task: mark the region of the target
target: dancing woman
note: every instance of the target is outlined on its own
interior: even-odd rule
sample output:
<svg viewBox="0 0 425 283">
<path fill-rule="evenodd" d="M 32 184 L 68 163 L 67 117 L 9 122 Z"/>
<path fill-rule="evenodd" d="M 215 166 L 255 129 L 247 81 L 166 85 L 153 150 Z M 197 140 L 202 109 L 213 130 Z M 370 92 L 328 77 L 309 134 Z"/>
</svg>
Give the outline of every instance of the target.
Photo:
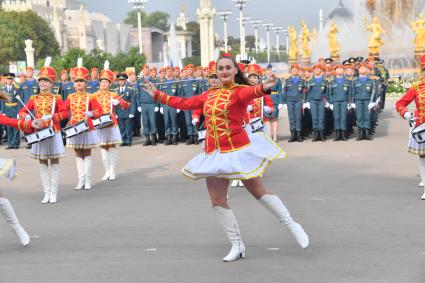
<svg viewBox="0 0 425 283">
<path fill-rule="evenodd" d="M 189 110 L 203 109 L 207 131 L 205 143 L 205 152 L 198 155 L 194 158 L 182 169 L 182 173 L 186 176 L 193 179 L 205 178 L 212 206 L 232 245 L 230 252 L 222 260 L 226 262 L 246 257 L 246 251 L 234 213 L 227 204 L 227 191 L 230 179 L 242 179 L 245 186 L 249 192 L 290 230 L 302 248 L 306 248 L 309 243 L 309 238 L 301 226 L 293 220 L 283 202 L 267 188 L 259 177 L 274 159 L 282 156 L 283 151 L 262 139 L 257 139 L 257 143 L 252 143 L 243 127 L 243 119 L 248 105 L 252 99 L 266 95 L 276 83 L 276 79 L 273 75 L 262 84 L 248 87 L 249 83 L 238 68 L 235 59 L 226 54 L 217 60 L 217 74 L 223 85 L 221 89 L 211 89 L 200 95 L 189 98 L 172 97 L 158 90 L 152 83 L 148 82 L 148 92 L 159 102 L 178 109 Z"/>
<path fill-rule="evenodd" d="M 425 99 L 424 101 L 425 93 L 425 55 L 420 58 L 420 76 L 421 80 L 413 84 L 411 88 L 396 102 L 395 106 L 397 111 L 402 117 L 410 122 L 414 122 L 414 127 L 425 124 Z M 425 143 L 419 143 L 413 138 L 412 134 L 409 134 L 408 152 L 413 154 L 418 155 L 419 170 L 420 174 L 421 181 L 419 185 L 421 187 L 423 187 L 425 182 Z M 414 113 L 409 112 L 408 105 L 414 101 L 415 103 L 415 109 Z M 425 191 L 420 199 L 425 200 Z"/>
<path fill-rule="evenodd" d="M 25 107 L 19 111 L 19 116 L 23 119 L 31 119 L 29 112 L 33 112 L 36 119 L 41 119 L 46 122 L 47 126 L 51 126 L 55 133 L 53 137 L 44 140 L 37 143 L 32 144 L 31 149 L 31 157 L 38 160 L 40 165 L 40 175 L 43 188 L 44 196 L 40 203 L 44 204 L 49 203 L 53 204 L 57 202 L 57 196 L 60 170 L 59 165 L 59 158 L 64 157 L 64 148 L 62 139 L 60 122 L 68 116 L 61 96 L 57 94 L 52 94 L 52 87 L 56 79 L 56 71 L 50 66 L 51 57 L 47 57 L 45 66 L 40 69 L 39 80 L 40 94 L 31 96 Z M 49 177 L 49 159 L 50 161 L 51 177 Z"/>
<path fill-rule="evenodd" d="M 73 148 L 76 156 L 76 162 L 79 182 L 74 189 L 79 190 L 84 189 L 88 190 L 92 188 L 91 183 L 92 166 L 91 149 L 97 147 L 99 141 L 91 118 L 96 118 L 100 116 L 102 111 L 100 106 L 96 99 L 91 98 L 86 88 L 89 75 L 89 70 L 82 66 L 82 61 L 80 57 L 77 66 L 74 70 L 74 85 L 77 92 L 70 94 L 64 104 L 65 109 L 70 113 L 69 125 L 74 125 L 82 121 L 86 121 L 89 127 L 89 131 L 82 132 L 75 136 L 68 138 L 66 143 L 67 147 Z"/>
<path fill-rule="evenodd" d="M 113 74 L 111 70 L 109 70 L 109 62 L 106 61 L 103 69 L 100 74 L 100 90 L 91 96 L 91 98 L 97 100 L 101 106 L 102 110 L 102 114 L 109 114 L 112 119 L 112 124 L 106 127 L 97 129 L 97 133 L 100 145 L 103 164 L 105 169 L 105 173 L 102 180 L 109 180 L 111 181 L 116 179 L 117 154 L 116 145 L 122 143 L 121 135 L 118 126 L 118 122 L 114 110 L 114 106 L 118 106 L 118 105 L 124 109 L 129 109 L 130 104 L 122 98 L 116 93 L 110 91 L 109 89 L 113 79 Z"/>
</svg>

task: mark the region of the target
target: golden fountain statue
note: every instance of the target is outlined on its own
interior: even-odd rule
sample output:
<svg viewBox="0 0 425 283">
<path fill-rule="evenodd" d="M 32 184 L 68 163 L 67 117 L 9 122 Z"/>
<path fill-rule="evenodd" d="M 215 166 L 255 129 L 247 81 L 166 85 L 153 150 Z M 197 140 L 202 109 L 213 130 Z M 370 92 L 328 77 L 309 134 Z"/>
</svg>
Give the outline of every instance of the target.
<svg viewBox="0 0 425 283">
<path fill-rule="evenodd" d="M 298 61 L 299 51 L 298 44 L 298 40 L 296 28 L 294 27 L 289 26 L 288 29 L 288 33 L 290 45 L 289 50 L 289 61 L 290 63 L 294 63 Z"/>
<path fill-rule="evenodd" d="M 372 22 L 369 24 L 365 18 L 363 19 L 366 29 L 366 31 L 370 31 L 371 32 L 371 36 L 370 36 L 368 45 L 369 51 L 369 55 L 372 56 L 379 56 L 380 52 L 380 49 L 383 44 L 383 42 L 381 36 L 385 31 L 383 29 L 378 19 L 378 17 L 374 16 Z"/>
<path fill-rule="evenodd" d="M 411 24 L 412 28 L 415 33 L 414 45 L 415 47 L 415 54 L 417 55 L 421 55 L 425 53 L 425 21 L 424 14 L 420 13 L 417 20 L 413 21 Z"/>
<path fill-rule="evenodd" d="M 310 59 L 312 51 L 310 45 L 310 41 L 311 35 L 309 30 L 306 24 L 303 19 L 301 26 L 301 31 L 302 49 L 303 53 L 302 54 L 303 63 L 306 63 L 310 61 Z"/>
<path fill-rule="evenodd" d="M 337 37 L 338 32 L 339 34 L 339 30 L 335 22 L 332 22 L 328 33 L 329 47 L 330 54 L 332 59 L 334 59 L 334 61 L 339 61 L 340 57 L 339 56 L 339 52 L 341 47 L 339 43 Z"/>
</svg>

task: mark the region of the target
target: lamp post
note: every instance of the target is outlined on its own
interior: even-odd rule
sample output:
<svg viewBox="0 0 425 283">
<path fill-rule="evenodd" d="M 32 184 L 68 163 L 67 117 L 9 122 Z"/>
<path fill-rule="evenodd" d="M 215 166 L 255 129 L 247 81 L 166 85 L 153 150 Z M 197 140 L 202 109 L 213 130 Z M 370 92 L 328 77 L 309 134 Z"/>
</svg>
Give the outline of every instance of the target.
<svg viewBox="0 0 425 283">
<path fill-rule="evenodd" d="M 225 10 L 227 11 L 221 11 L 217 12 L 217 15 L 221 16 L 224 22 L 224 47 L 226 54 L 228 51 L 228 40 L 227 25 L 227 21 L 229 17 L 232 13 L 230 10 Z"/>
<path fill-rule="evenodd" d="M 263 21 L 259 19 L 255 19 L 257 20 L 251 20 L 250 22 L 254 28 L 255 36 L 255 51 L 257 55 L 258 53 L 258 28 Z"/>
<path fill-rule="evenodd" d="M 267 53 L 268 63 L 270 63 L 270 30 L 274 24 L 272 23 L 267 23 L 262 25 L 267 32 Z"/>
<path fill-rule="evenodd" d="M 244 50 L 243 54 L 244 54 L 243 56 L 241 51 L 241 61 L 242 60 L 244 60 L 248 58 L 248 56 L 246 50 L 246 37 L 245 28 L 247 23 L 249 22 L 250 18 L 248 17 L 243 17 L 242 22 L 242 33 L 241 37 L 243 38 L 243 46 L 241 46 L 241 50 L 243 49 Z M 238 17 L 237 20 L 240 20 Z"/>
<path fill-rule="evenodd" d="M 276 51 L 279 56 L 280 40 L 279 35 L 282 30 L 283 32 L 283 27 L 274 27 L 273 30 L 275 31 L 276 35 Z"/>
<path fill-rule="evenodd" d="M 243 13 L 243 9 L 246 5 L 246 2 L 249 0 L 232 0 L 236 5 L 236 6 L 239 10 L 239 15 L 240 35 L 240 52 L 241 58 L 246 58 L 245 42 L 244 27 L 243 18 L 244 20 Z"/>
<path fill-rule="evenodd" d="M 128 2 L 131 4 L 133 4 L 133 8 L 137 11 L 138 21 L 138 38 L 139 50 L 139 54 L 142 54 L 143 52 L 142 41 L 142 37 L 141 18 L 141 11 L 143 10 L 144 6 L 144 4 L 148 2 L 148 0 L 129 0 Z"/>
</svg>

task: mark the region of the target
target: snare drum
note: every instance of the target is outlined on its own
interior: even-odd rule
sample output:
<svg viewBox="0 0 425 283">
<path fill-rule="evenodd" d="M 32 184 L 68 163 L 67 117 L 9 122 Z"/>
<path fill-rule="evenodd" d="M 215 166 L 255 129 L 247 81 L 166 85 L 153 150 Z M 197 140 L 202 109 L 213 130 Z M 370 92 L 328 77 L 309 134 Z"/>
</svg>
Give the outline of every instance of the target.
<svg viewBox="0 0 425 283">
<path fill-rule="evenodd" d="M 35 143 L 40 142 L 44 140 L 52 137 L 56 135 L 55 134 L 54 130 L 50 127 L 49 127 L 37 131 L 31 134 L 26 135 L 25 138 L 25 139 L 29 146 Z"/>
<path fill-rule="evenodd" d="M 413 129 L 412 128 L 411 134 L 415 141 L 420 144 L 425 143 L 425 123 L 422 124 L 418 126 Z"/>
<path fill-rule="evenodd" d="M 63 129 L 64 135 L 65 133 L 66 138 L 70 138 L 88 130 L 89 130 L 89 127 L 86 121 L 84 120 L 69 126 Z"/>
<path fill-rule="evenodd" d="M 104 128 L 109 126 L 113 124 L 113 122 L 112 118 L 110 114 L 103 114 L 105 115 L 101 115 L 99 118 L 95 119 L 92 120 L 93 124 L 94 127 L 98 129 Z"/>
<path fill-rule="evenodd" d="M 198 130 L 197 133 L 198 137 L 198 141 L 201 142 L 205 140 L 206 139 L 206 135 L 207 131 L 206 129 L 201 129 L 203 130 Z"/>
<path fill-rule="evenodd" d="M 250 120 L 250 124 L 252 131 L 252 133 L 254 133 L 262 130 L 264 127 L 263 119 L 261 117 L 257 117 Z"/>
</svg>

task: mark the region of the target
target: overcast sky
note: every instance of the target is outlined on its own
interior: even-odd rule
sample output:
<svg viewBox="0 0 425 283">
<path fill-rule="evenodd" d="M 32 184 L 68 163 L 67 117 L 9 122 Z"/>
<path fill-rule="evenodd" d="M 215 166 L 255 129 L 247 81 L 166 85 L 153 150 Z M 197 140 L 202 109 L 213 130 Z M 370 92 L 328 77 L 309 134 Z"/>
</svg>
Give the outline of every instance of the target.
<svg viewBox="0 0 425 283">
<path fill-rule="evenodd" d="M 338 5 L 339 0 L 250 0 L 247 4 L 245 15 L 251 18 L 260 19 L 266 22 L 270 22 L 280 26 L 287 27 L 289 24 L 298 26 L 303 18 L 309 26 L 318 26 L 319 9 L 323 9 L 325 17 Z M 164 11 L 170 15 L 170 20 L 175 22 L 178 16 L 181 2 L 183 2 L 186 8 L 186 15 L 190 20 L 197 21 L 196 10 L 199 5 L 200 0 L 149 0 L 145 5 L 145 12 Z M 88 11 L 98 12 L 102 12 L 115 21 L 120 22 L 124 20 L 128 11 L 132 9 L 132 5 L 126 0 L 81 0 L 86 3 Z M 231 0 L 213 0 L 213 5 L 217 11 L 231 9 L 233 13 L 229 22 L 229 34 L 234 36 L 239 37 L 239 26 L 235 18 L 240 14 Z M 215 32 L 222 36 L 223 30 L 222 20 L 216 16 L 215 23 Z M 343 0 L 344 4 L 350 8 L 350 2 L 359 0 Z M 247 34 L 254 33 L 249 28 Z M 264 38 L 264 34 L 259 36 Z"/>
</svg>

